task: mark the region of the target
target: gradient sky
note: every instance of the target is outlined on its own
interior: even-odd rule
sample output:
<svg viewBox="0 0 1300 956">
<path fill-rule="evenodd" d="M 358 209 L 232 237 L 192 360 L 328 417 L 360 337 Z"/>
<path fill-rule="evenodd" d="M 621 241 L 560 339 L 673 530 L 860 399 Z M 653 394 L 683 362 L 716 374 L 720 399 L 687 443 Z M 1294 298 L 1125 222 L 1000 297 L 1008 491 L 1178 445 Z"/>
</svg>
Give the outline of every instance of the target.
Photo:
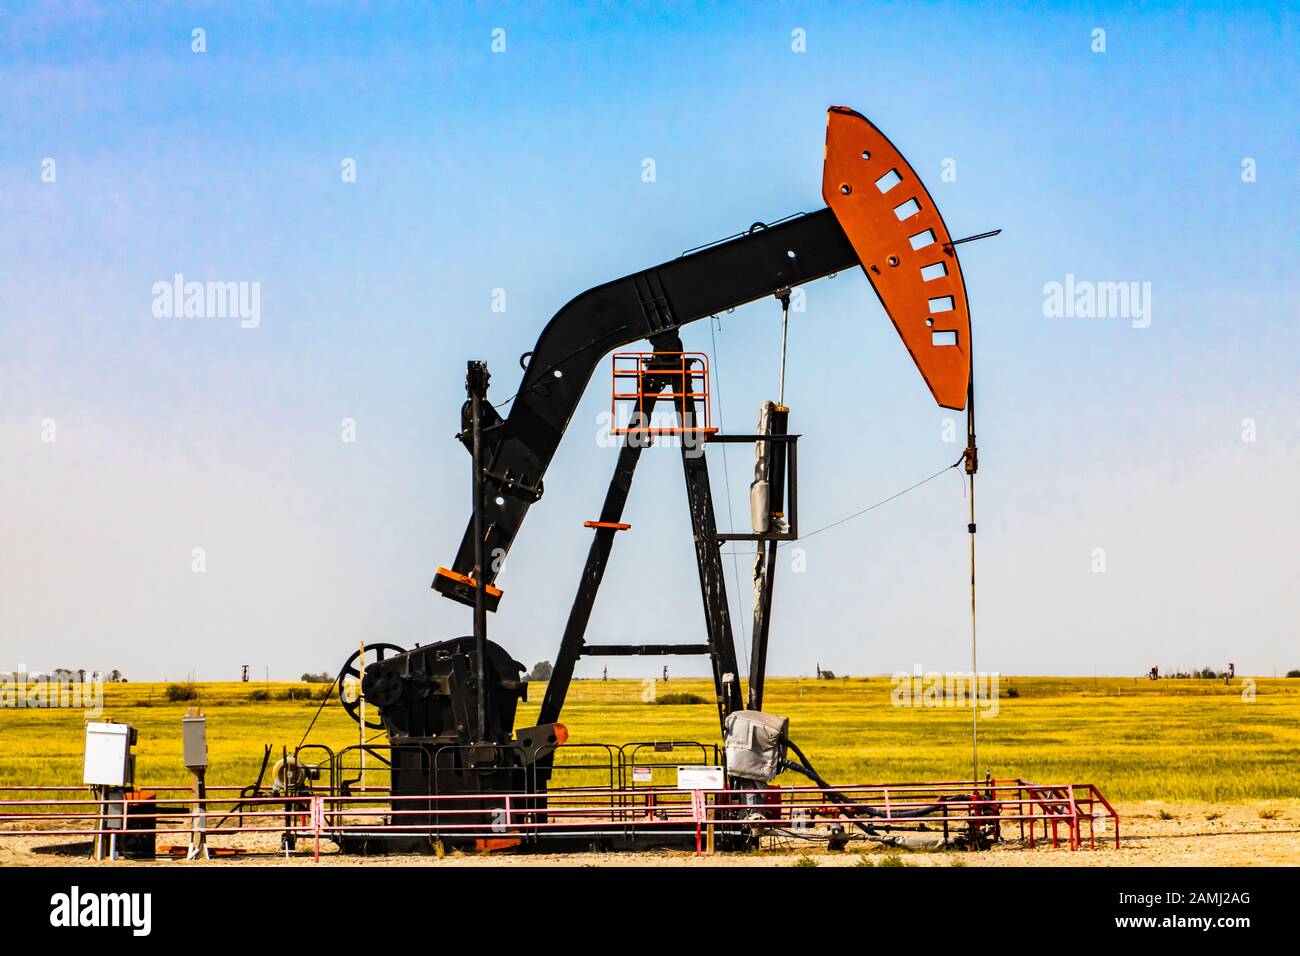
<svg viewBox="0 0 1300 956">
<path fill-rule="evenodd" d="M 6 5 L 0 33 L 0 667 L 121 669 L 131 678 L 237 679 L 241 663 L 277 678 L 337 667 L 358 642 L 428 643 L 470 631 L 470 613 L 428 589 L 435 566 L 451 562 L 468 514 L 468 456 L 454 440 L 467 357 L 490 362 L 497 401 L 514 394 L 519 358 L 557 308 L 583 290 L 764 220 L 818 208 L 826 106 L 848 104 L 871 118 L 913 162 L 957 236 L 1002 227 L 1000 238 L 961 247 L 975 330 L 981 457 L 979 484 L 980 668 L 1008 673 L 1125 674 L 1236 663 L 1239 674 L 1300 668 L 1297 240 L 1299 17 L 1276 6 L 940 5 L 398 6 L 212 6 Z M 965 498 L 952 473 L 860 519 L 804 541 L 807 570 L 778 579 L 770 671 L 779 674 L 968 668 Z M 863 275 L 858 270 L 807 286 L 807 310 L 792 321 L 787 399 L 801 434 L 801 516 L 809 531 L 883 498 L 952 462 L 960 453 Z M 606 363 L 598 371 L 499 581 L 507 594 L 490 633 L 524 663 L 553 658 L 616 452 L 596 444 L 596 416 L 608 407 Z M 668 448 L 646 454 L 589 635 L 598 642 L 698 639 L 703 626 L 678 459 Z M 685 330 L 686 346 L 713 351 L 723 428 L 745 431 L 776 386 L 779 306 L 768 300 Z M 261 326 L 243 330 L 233 318 L 155 318 L 151 288 L 179 272 L 189 279 L 261 283 Z M 1044 284 L 1078 280 L 1150 282 L 1152 321 L 1044 316 Z M 749 449 L 710 452 L 718 511 L 744 518 Z M 739 640 L 749 625 L 748 561 L 728 581 Z M 613 659 L 612 675 L 650 675 L 660 661 Z M 675 659 L 672 673 L 705 673 L 705 662 Z M 205 29 L 207 53 L 191 52 L 192 29 Z M 494 288 L 507 290 L 507 312 L 491 311 Z M 493 28 L 506 30 L 506 52 L 491 52 Z M 192 571 L 193 548 L 206 550 L 206 573 Z M 344 159 L 356 160 L 357 182 L 341 181 Z M 346 418 L 356 419 L 356 443 L 339 438 Z M 656 182 L 642 182 L 643 159 L 655 159 Z"/>
</svg>

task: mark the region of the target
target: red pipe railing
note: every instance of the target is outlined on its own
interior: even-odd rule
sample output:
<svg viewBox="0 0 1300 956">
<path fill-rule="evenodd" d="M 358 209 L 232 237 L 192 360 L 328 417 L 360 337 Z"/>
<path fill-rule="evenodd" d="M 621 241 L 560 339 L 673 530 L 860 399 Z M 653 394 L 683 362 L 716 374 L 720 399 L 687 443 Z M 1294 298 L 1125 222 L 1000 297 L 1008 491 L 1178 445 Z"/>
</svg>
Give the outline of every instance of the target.
<svg viewBox="0 0 1300 956">
<path fill-rule="evenodd" d="M 1018 825 L 1020 838 L 1034 848 L 1040 822 L 1044 839 L 1058 847 L 1060 826 L 1065 826 L 1072 851 L 1081 848 L 1083 823 L 1088 823 L 1090 848 L 1096 848 L 1095 822 L 1100 819 L 1113 822 L 1115 847 L 1120 846 L 1119 815 L 1093 784 L 1041 785 L 1021 780 L 996 780 L 974 784 L 964 781 L 863 784 L 835 788 L 843 803 L 813 786 L 699 792 L 665 787 L 578 787 L 541 794 L 472 794 L 395 796 L 373 787 L 374 793 L 343 796 L 307 791 L 293 795 L 184 797 L 174 806 L 158 806 L 161 801 L 50 798 L 0 799 L 0 836 L 190 836 L 194 810 L 201 807 L 208 816 L 239 807 L 206 831 L 208 840 L 236 834 L 280 833 L 314 840 L 318 856 L 320 838 L 406 833 L 490 839 L 521 839 L 688 827 L 694 829 L 698 846 L 701 832 L 708 827 L 748 830 L 803 828 L 818 818 L 840 824 L 903 827 L 942 821 L 945 827 L 985 829 L 1000 837 L 1003 826 Z M 85 792 L 76 786 L 4 786 L 0 793 L 48 794 Z M 906 813 L 938 803 L 945 805 L 932 816 L 917 818 Z M 152 793 L 189 793 L 187 786 L 150 787 Z M 209 791 L 240 791 L 239 787 L 211 787 Z M 728 813 L 744 809 L 756 811 L 742 816 Z M 224 824 L 237 815 L 238 825 Z M 760 803 L 744 803 L 758 795 Z"/>
</svg>

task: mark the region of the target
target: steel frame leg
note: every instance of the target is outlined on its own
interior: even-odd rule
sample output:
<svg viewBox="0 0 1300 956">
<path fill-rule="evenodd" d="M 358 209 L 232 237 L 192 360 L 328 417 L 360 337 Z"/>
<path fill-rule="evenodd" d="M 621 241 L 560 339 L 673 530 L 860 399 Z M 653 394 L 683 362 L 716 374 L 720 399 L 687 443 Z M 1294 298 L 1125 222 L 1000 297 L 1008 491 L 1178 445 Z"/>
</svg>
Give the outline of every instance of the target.
<svg viewBox="0 0 1300 956">
<path fill-rule="evenodd" d="M 721 727 L 725 728 L 726 715 L 742 708 L 738 671 L 707 465 L 701 444 L 684 440 L 681 452 L 694 538 L 708 640 Z M 585 645 L 585 633 L 611 552 L 616 529 L 596 528 L 538 719 L 539 725 L 559 720 L 575 667 Z M 622 516 L 642 448 L 639 442 L 623 442 L 599 520 L 603 523 L 618 523 Z M 683 398 L 675 403 L 679 422 L 684 429 L 693 425 L 693 411 Z M 655 344 L 655 351 L 682 352 L 682 345 L 675 334 Z M 644 412 L 651 415 L 657 395 L 645 399 Z M 669 388 L 673 380 L 665 378 L 659 391 Z"/>
<path fill-rule="evenodd" d="M 572 678 L 572 674 L 585 644 L 585 633 L 612 549 L 617 530 L 613 528 L 596 528 L 573 604 L 566 624 L 561 643 L 538 717 L 539 725 L 558 721 Z M 621 521 L 642 447 L 639 443 L 625 441 L 620 449 L 615 469 L 601 510 L 599 522 L 613 524 Z M 647 415 L 653 410 L 655 398 L 646 398 Z"/>
<path fill-rule="evenodd" d="M 767 541 L 767 549 L 759 599 L 755 603 L 749 678 L 748 684 L 747 707 L 752 710 L 761 710 L 763 698 L 775 579 L 775 569 L 778 541 Z"/>
<path fill-rule="evenodd" d="M 724 735 L 727 715 L 743 708 L 740 681 L 725 585 L 725 575 L 718 537 L 704 442 L 701 436 L 694 435 L 694 441 L 686 440 L 693 435 L 688 431 L 683 437 L 681 452 L 693 530 L 700 584 L 721 729 Z M 688 430 L 694 423 L 694 411 L 683 396 L 676 402 L 679 424 Z"/>
<path fill-rule="evenodd" d="M 755 599 L 750 667 L 747 700 L 748 709 L 762 710 L 774 588 L 778 541 L 769 539 L 765 558 L 761 558 L 761 541 L 756 560 L 763 560 L 759 592 Z M 790 521 L 793 530 L 796 517 L 794 513 L 785 516 L 786 483 L 793 480 L 789 462 L 790 446 L 782 442 L 768 442 L 768 477 L 771 494 L 770 499 L 773 521 L 779 516 Z M 778 404 L 769 419 L 768 434 L 786 435 L 788 426 L 788 409 Z M 793 511 L 793 494 L 790 498 Z"/>
</svg>

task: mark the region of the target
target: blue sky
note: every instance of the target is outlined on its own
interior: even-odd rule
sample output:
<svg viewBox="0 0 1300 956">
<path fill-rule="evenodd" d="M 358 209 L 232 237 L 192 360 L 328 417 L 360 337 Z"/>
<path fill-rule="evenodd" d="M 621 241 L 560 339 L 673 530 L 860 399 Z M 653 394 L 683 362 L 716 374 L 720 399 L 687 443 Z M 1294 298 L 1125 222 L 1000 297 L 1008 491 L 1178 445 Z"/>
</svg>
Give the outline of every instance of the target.
<svg viewBox="0 0 1300 956">
<path fill-rule="evenodd" d="M 233 678 L 243 662 L 280 677 L 336 666 L 359 641 L 429 642 L 469 631 L 469 614 L 427 589 L 434 567 L 451 561 L 467 516 L 468 458 L 454 441 L 466 358 L 489 360 L 499 400 L 515 391 L 518 358 L 561 304 L 583 290 L 764 220 L 819 208 L 825 107 L 848 104 L 870 117 L 913 162 L 956 235 L 1002 227 L 1000 238 L 963 247 L 979 382 L 981 667 L 1009 673 L 1124 674 L 1210 665 L 1263 674 L 1300 665 L 1297 647 L 1297 240 L 1297 15 L 1272 5 L 822 5 L 211 7 L 56 4 L 0 12 L 0 262 L 0 666 L 120 668 L 132 677 Z M 770 669 L 777 674 L 964 668 L 968 656 L 964 497 L 951 474 L 855 522 L 805 541 L 806 571 L 780 577 Z M 930 474 L 960 454 L 864 277 L 857 272 L 812 284 L 791 329 L 788 401 L 801 434 L 801 508 L 806 528 L 831 522 Z M 614 455 L 593 439 L 609 395 L 600 368 L 508 561 L 492 635 L 526 663 L 554 655 Z M 647 454 L 590 634 L 597 640 L 656 640 L 702 627 L 679 466 L 670 449 Z M 714 350 L 723 427 L 745 430 L 775 388 L 779 309 L 767 301 L 686 330 L 687 347 Z M 261 322 L 153 316 L 151 287 L 179 272 L 190 279 L 260 283 Z M 1044 315 L 1045 284 L 1083 281 L 1151 283 L 1151 322 Z M 743 515 L 747 455 L 733 448 L 725 465 L 735 515 Z M 734 617 L 749 617 L 744 561 L 730 584 Z M 718 508 L 727 511 L 722 455 L 711 452 Z M 618 674 L 652 673 L 658 661 L 616 661 Z M 356 442 L 340 441 L 341 420 L 356 420 Z M 495 288 L 507 290 L 506 313 L 490 310 Z M 193 29 L 205 30 L 206 53 L 191 51 Z"/>
</svg>

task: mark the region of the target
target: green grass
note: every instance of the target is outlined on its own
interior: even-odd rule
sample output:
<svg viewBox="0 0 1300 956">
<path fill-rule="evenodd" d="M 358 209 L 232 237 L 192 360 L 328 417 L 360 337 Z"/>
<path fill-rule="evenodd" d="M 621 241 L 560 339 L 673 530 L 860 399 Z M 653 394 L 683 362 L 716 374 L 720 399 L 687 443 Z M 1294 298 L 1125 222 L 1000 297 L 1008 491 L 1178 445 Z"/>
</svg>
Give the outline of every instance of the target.
<svg viewBox="0 0 1300 956">
<path fill-rule="evenodd" d="M 1300 679 L 1257 679 L 1254 700 L 1243 700 L 1240 688 L 1211 680 L 1002 678 L 1003 690 L 1013 685 L 1020 697 L 1000 699 L 998 716 L 980 719 L 980 766 L 998 776 L 1057 783 L 1095 782 L 1111 800 L 1232 801 L 1293 797 L 1300 792 Z M 970 771 L 970 710 L 953 707 L 891 707 L 889 678 L 826 680 L 772 679 L 768 684 L 765 709 L 790 717 L 792 735 L 828 780 L 849 783 L 968 778 Z M 309 689 L 304 684 L 199 684 L 194 686 L 208 721 L 211 784 L 248 784 L 256 777 L 264 743 L 273 746 L 273 760 L 299 743 L 320 701 L 283 699 Z M 717 710 L 712 703 L 659 706 L 644 704 L 640 681 L 575 681 L 563 719 L 575 744 L 645 742 L 638 754 L 671 763 L 682 752 L 654 754 L 652 743 L 664 740 L 717 742 Z M 80 710 L 0 709 L 0 785 L 80 784 L 84 716 Z M 107 685 L 103 718 L 132 723 L 140 730 L 137 779 L 147 784 L 180 783 L 187 778 L 181 759 L 180 718 L 195 701 L 169 701 L 164 684 Z M 357 725 L 332 701 L 322 712 L 309 740 L 338 749 L 358 741 Z M 680 679 L 659 691 L 712 697 L 710 682 Z M 525 727 L 535 719 L 542 688 L 534 685 L 516 723 Z M 605 762 L 608 753 L 595 747 L 571 751 L 573 761 Z"/>
</svg>

